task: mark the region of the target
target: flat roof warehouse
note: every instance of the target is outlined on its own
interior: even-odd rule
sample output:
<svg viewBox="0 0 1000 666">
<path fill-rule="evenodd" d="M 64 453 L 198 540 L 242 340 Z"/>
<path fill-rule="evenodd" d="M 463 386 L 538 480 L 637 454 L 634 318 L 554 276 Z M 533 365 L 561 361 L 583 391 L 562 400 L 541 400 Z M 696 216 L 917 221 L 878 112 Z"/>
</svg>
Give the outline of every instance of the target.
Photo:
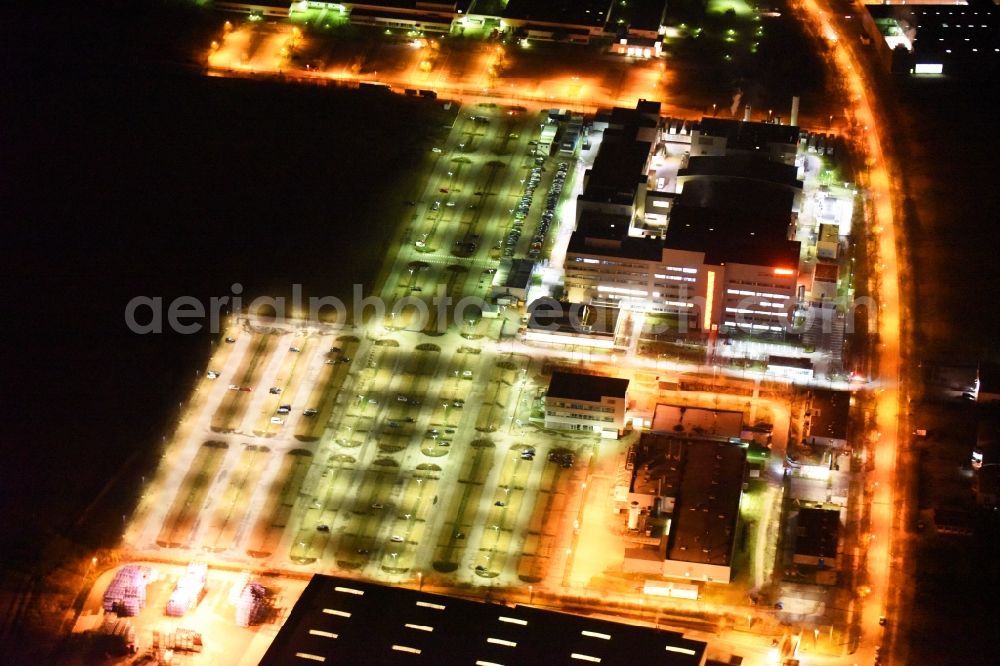
<svg viewBox="0 0 1000 666">
<path fill-rule="evenodd" d="M 886 63 L 898 70 L 909 70 L 916 74 L 936 72 L 919 68 L 931 65 L 940 66 L 945 74 L 976 75 L 992 73 L 1000 66 L 1000 10 L 989 0 L 982 0 L 966 5 L 944 4 L 865 4 L 866 16 L 862 17 L 869 37 L 884 49 Z M 893 49 L 900 45 L 907 50 L 900 54 Z"/>
<path fill-rule="evenodd" d="M 708 564 L 730 567 L 746 462 L 746 451 L 740 446 L 721 442 L 691 441 L 684 447 L 684 465 L 679 488 L 674 520 L 667 549 L 667 558 L 677 561 Z"/>
<path fill-rule="evenodd" d="M 694 666 L 704 663 L 706 643 L 684 638 L 681 634 L 517 605 L 513 607 L 454 598 L 407 589 L 316 574 L 310 582 L 263 658 L 260 666 L 285 666 L 297 664 L 459 664 L 629 664 L 650 660 L 666 666 Z"/>
</svg>

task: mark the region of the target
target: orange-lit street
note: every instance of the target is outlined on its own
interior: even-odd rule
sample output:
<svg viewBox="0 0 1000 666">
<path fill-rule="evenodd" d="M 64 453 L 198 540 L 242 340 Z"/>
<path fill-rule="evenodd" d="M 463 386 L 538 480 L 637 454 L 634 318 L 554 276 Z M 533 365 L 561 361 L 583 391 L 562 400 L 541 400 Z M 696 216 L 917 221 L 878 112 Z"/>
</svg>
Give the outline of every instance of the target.
<svg viewBox="0 0 1000 666">
<path fill-rule="evenodd" d="M 633 106 L 640 98 L 663 101 L 666 113 L 692 115 L 698 112 L 669 106 L 669 73 L 663 59 L 607 59 L 596 75 L 593 66 L 566 53 L 539 52 L 537 45 L 506 46 L 490 43 L 455 46 L 432 37 L 390 41 L 368 50 L 364 57 L 338 47 L 311 42 L 298 27 L 281 23 L 245 24 L 235 27 L 228 23 L 219 38 L 212 43 L 206 61 L 212 75 L 280 75 L 292 79 L 389 86 L 394 92 L 432 90 L 443 97 L 465 101 L 482 99 L 542 107 L 562 105 L 585 112 L 615 106 Z"/>
<path fill-rule="evenodd" d="M 870 207 L 868 223 L 874 236 L 877 256 L 871 257 L 878 279 L 878 350 L 879 364 L 875 431 L 871 433 L 874 459 L 866 494 L 870 515 L 870 531 L 865 564 L 867 585 L 860 592 L 863 600 L 860 604 L 862 639 L 856 658 L 859 663 L 870 663 L 880 654 L 885 632 L 893 630 L 892 617 L 885 623 L 879 621 L 894 605 L 894 595 L 904 582 L 898 554 L 894 548 L 894 528 L 905 512 L 901 505 L 903 493 L 897 493 L 897 450 L 901 439 L 908 431 L 899 407 L 907 397 L 903 391 L 901 370 L 902 342 L 899 276 L 905 269 L 897 252 L 897 229 L 895 223 L 895 191 L 881 143 L 881 135 L 886 129 L 884 121 L 876 115 L 874 102 L 860 65 L 851 49 L 840 38 L 830 19 L 832 9 L 821 0 L 801 0 L 797 8 L 818 28 L 818 32 L 830 45 L 830 64 L 841 77 L 854 104 L 852 110 L 858 124 L 862 129 L 860 142 L 869 166 L 868 203 Z"/>
</svg>

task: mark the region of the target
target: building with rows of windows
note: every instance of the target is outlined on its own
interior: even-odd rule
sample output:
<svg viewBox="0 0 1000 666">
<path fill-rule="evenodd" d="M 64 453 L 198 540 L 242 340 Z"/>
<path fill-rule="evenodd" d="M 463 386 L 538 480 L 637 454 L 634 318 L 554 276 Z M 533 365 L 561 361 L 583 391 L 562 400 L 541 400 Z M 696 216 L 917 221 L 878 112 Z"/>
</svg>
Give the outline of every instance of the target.
<svg viewBox="0 0 1000 666">
<path fill-rule="evenodd" d="M 545 427 L 560 430 L 579 430 L 593 432 L 607 438 L 617 438 L 624 428 L 629 380 L 602 376 L 586 375 L 558 371 L 553 373 L 544 401 L 545 411 Z"/>
<path fill-rule="evenodd" d="M 703 120 L 698 136 L 713 138 L 712 150 L 688 157 L 678 173 L 663 227 L 655 233 L 634 233 L 638 223 L 648 230 L 647 202 L 659 193 L 645 175 L 651 153 L 664 141 L 665 124 L 654 120 L 657 110 L 642 101 L 635 111 L 616 109 L 607 128 L 611 141 L 603 145 L 593 167 L 586 175 L 584 189 L 577 202 L 577 227 L 569 243 L 564 268 L 567 297 L 572 301 L 673 315 L 681 332 L 732 332 L 780 334 L 791 329 L 800 294 L 799 275 L 800 243 L 793 239 L 803 186 L 787 156 L 793 149 L 797 128 L 738 121 Z"/>
</svg>

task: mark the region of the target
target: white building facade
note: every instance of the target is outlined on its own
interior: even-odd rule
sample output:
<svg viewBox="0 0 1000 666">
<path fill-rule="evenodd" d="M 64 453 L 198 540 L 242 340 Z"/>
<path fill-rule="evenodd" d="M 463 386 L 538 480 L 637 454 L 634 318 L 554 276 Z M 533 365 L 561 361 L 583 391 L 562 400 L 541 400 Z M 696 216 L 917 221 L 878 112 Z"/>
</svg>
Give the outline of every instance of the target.
<svg viewBox="0 0 1000 666">
<path fill-rule="evenodd" d="M 618 247 L 605 243 L 585 245 L 572 242 L 564 264 L 566 288 L 572 299 L 619 307 L 629 310 L 677 315 L 688 331 L 711 331 L 716 330 L 751 333 L 780 332 L 790 328 L 792 314 L 795 308 L 798 279 L 798 265 L 767 266 L 733 263 L 715 265 L 706 263 L 705 253 L 663 248 L 658 259 L 639 256 L 639 252 L 628 253 L 630 242 Z"/>
</svg>

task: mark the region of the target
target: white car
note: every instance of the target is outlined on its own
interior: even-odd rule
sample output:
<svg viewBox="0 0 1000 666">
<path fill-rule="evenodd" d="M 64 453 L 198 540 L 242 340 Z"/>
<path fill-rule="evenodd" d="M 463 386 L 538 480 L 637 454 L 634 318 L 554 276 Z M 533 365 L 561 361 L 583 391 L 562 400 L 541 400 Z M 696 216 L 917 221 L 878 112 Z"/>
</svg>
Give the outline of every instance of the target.
<svg viewBox="0 0 1000 666">
<path fill-rule="evenodd" d="M 398 535 L 393 535 L 390 537 L 390 541 L 398 543 L 402 543 L 404 541 L 403 537 L 402 537 Z"/>
<path fill-rule="evenodd" d="M 228 387 L 228 390 L 237 390 L 237 392 L 240 388 L 239 385 L 234 384 L 230 384 Z"/>
<path fill-rule="evenodd" d="M 271 418 L 271 423 L 280 425 L 284 423 L 284 419 L 281 418 L 281 417 L 275 416 Z"/>
<path fill-rule="evenodd" d="M 218 378 L 219 374 L 219 373 L 215 371 L 209 370 L 206 374 L 207 378 L 215 380 L 214 379 Z"/>
</svg>

